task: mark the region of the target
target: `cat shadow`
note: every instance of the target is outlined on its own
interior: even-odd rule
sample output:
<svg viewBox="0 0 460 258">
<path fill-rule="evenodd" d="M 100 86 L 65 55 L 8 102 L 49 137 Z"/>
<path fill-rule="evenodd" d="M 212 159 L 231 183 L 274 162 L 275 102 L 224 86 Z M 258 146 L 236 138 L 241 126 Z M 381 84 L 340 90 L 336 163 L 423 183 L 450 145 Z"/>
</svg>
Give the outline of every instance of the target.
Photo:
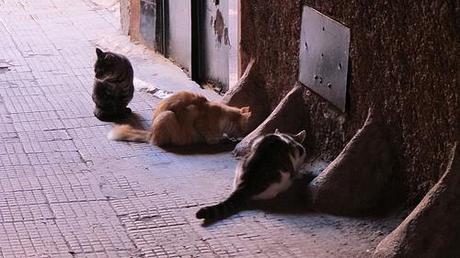
<svg viewBox="0 0 460 258">
<path fill-rule="evenodd" d="M 264 211 L 269 213 L 288 214 L 303 214 L 308 213 L 312 211 L 311 204 L 311 199 L 307 189 L 308 184 L 312 181 L 315 176 L 310 174 L 304 175 L 301 178 L 294 180 L 292 186 L 286 191 L 280 194 L 275 198 L 270 200 L 252 201 L 249 204 L 251 208 Z"/>
<path fill-rule="evenodd" d="M 230 141 L 225 141 L 221 143 L 213 145 L 203 144 L 197 144 L 185 146 L 167 146 L 161 147 L 165 150 L 169 152 L 182 155 L 199 154 L 215 154 L 224 152 L 228 152 L 232 151 L 235 147 L 237 143 Z"/>
</svg>

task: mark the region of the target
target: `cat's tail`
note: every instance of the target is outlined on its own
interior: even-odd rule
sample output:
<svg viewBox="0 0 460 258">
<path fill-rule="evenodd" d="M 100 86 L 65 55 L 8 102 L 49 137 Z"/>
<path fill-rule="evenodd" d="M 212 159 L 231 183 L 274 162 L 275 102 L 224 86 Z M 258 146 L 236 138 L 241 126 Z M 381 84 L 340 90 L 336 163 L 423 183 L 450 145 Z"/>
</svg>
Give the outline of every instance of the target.
<svg viewBox="0 0 460 258">
<path fill-rule="evenodd" d="M 122 141 L 140 142 L 144 142 L 148 143 L 151 136 L 151 132 L 145 130 L 137 129 L 134 128 L 129 125 L 118 125 L 120 126 L 116 126 L 108 133 L 107 137 L 109 140 Z"/>
<path fill-rule="evenodd" d="M 207 221 L 211 221 L 225 218 L 234 214 L 240 211 L 246 204 L 249 198 L 249 195 L 245 187 L 238 187 L 227 199 L 220 203 L 215 205 L 202 208 L 195 214 L 198 219 L 203 219 Z"/>
</svg>

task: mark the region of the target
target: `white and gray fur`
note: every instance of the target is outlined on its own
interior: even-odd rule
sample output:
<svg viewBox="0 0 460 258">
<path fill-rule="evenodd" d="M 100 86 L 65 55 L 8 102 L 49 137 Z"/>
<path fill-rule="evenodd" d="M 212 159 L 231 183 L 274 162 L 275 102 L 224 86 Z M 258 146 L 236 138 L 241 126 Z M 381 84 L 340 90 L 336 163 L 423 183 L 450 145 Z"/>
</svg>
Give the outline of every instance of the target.
<svg viewBox="0 0 460 258">
<path fill-rule="evenodd" d="M 95 76 L 92 98 L 96 106 L 93 114 L 99 119 L 105 121 L 112 121 L 123 117 L 132 112 L 127 106 L 132 99 L 134 91 L 133 78 L 134 74 L 132 66 L 128 58 L 120 54 L 109 52 L 105 52 L 96 47 L 97 59 L 94 66 Z"/>
<path fill-rule="evenodd" d="M 224 218 L 239 211 L 250 200 L 268 200 L 274 198 L 279 194 L 287 190 L 292 185 L 293 179 L 299 176 L 299 167 L 303 163 L 306 156 L 306 152 L 302 144 L 305 138 L 306 132 L 302 131 L 296 135 L 280 133 L 277 131 L 273 134 L 269 134 L 256 138 L 252 144 L 250 152 L 237 166 L 234 183 L 234 190 L 228 198 L 219 204 L 202 208 L 197 212 L 196 217 L 200 219 L 213 220 Z"/>
</svg>

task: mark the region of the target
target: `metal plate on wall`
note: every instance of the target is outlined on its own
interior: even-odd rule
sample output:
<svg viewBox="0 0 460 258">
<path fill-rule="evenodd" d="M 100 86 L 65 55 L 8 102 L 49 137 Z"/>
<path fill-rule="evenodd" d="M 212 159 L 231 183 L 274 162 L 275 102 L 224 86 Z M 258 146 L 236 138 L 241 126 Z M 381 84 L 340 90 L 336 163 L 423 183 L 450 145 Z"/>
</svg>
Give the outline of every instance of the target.
<svg viewBox="0 0 460 258">
<path fill-rule="evenodd" d="M 323 97 L 344 112 L 346 104 L 346 95 L 348 66 L 350 35 L 350 30 L 343 25 L 320 13 L 312 8 L 305 6 L 303 10 L 301 30 L 299 66 L 299 81 L 316 93 Z"/>
</svg>

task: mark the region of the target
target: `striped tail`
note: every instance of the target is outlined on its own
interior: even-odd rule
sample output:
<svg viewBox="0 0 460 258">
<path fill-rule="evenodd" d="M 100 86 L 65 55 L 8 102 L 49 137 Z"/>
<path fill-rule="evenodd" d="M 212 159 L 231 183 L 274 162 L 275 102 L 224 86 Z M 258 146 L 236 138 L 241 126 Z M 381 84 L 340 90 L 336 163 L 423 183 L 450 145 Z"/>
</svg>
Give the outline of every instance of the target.
<svg viewBox="0 0 460 258">
<path fill-rule="evenodd" d="M 222 219 L 232 215 L 238 212 L 245 206 L 247 201 L 249 198 L 248 194 L 245 188 L 238 187 L 226 200 L 220 203 L 215 205 L 202 208 L 196 213 L 196 217 L 199 219 L 209 220 L 207 221 Z"/>
<path fill-rule="evenodd" d="M 121 126 L 116 126 L 108 133 L 107 138 L 110 140 L 121 141 L 140 142 L 144 142 L 148 143 L 151 136 L 151 132 L 144 130 L 136 129 L 128 125 L 119 125 Z"/>
</svg>

